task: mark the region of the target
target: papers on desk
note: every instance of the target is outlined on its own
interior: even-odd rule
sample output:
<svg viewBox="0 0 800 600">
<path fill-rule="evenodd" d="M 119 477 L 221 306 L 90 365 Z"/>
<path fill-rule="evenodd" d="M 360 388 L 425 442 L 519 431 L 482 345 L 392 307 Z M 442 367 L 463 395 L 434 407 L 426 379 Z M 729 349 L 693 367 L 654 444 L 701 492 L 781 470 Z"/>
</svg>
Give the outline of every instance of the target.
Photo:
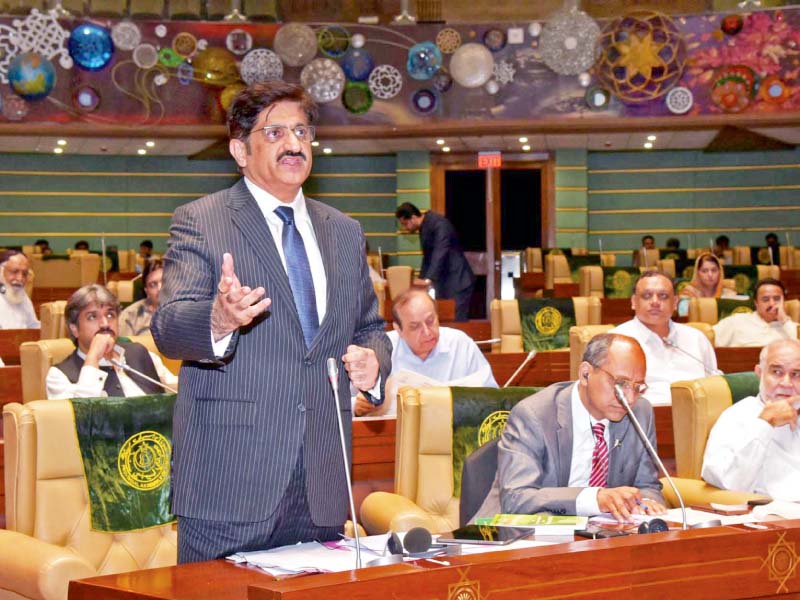
<svg viewBox="0 0 800 600">
<path fill-rule="evenodd" d="M 754 507 L 751 513 L 759 520 L 764 520 L 773 517 L 779 517 L 785 519 L 800 519 L 800 503 L 783 501 L 773 501 L 768 504 Z"/>
</svg>

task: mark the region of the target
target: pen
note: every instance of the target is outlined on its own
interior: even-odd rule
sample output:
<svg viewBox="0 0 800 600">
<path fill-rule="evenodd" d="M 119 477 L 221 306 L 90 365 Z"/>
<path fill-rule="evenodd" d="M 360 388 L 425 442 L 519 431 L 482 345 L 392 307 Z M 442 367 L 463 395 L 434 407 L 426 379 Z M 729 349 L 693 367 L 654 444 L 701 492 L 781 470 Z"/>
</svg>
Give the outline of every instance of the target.
<svg viewBox="0 0 800 600">
<path fill-rule="evenodd" d="M 636 503 L 645 513 L 649 513 L 649 508 L 642 500 L 638 499 L 636 499 Z"/>
<path fill-rule="evenodd" d="M 450 566 L 451 563 L 447 562 L 448 561 L 439 560 L 431 558 L 427 558 L 426 560 L 433 563 L 445 566 Z"/>
</svg>

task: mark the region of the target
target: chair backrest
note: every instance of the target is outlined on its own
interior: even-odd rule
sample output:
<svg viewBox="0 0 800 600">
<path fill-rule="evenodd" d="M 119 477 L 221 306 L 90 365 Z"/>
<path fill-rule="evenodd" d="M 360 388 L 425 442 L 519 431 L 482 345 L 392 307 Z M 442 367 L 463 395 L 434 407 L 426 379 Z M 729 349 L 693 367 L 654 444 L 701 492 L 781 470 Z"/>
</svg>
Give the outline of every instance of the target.
<svg viewBox="0 0 800 600">
<path fill-rule="evenodd" d="M 382 316 L 385 315 L 386 284 L 382 281 L 373 281 L 373 286 L 376 296 L 378 300 L 378 314 Z"/>
<path fill-rule="evenodd" d="M 788 269 L 792 269 L 796 268 L 795 257 L 795 250 L 793 246 L 780 246 L 779 249 L 780 264 L 781 268 Z"/>
<path fill-rule="evenodd" d="M 638 261 L 637 266 L 650 269 L 657 268 L 660 255 L 660 251 L 656 248 L 648 249 L 640 248 L 636 253 Z"/>
<path fill-rule="evenodd" d="M 526 272 L 543 272 L 543 265 L 541 248 L 529 247 L 525 249 L 525 262 Z"/>
<path fill-rule="evenodd" d="M 75 345 L 70 339 L 64 338 L 57 339 L 41 339 L 37 341 L 23 343 L 20 348 L 20 359 L 22 379 L 23 402 L 26 403 L 47 398 L 46 387 L 46 378 L 49 368 L 65 360 L 75 350 Z M 159 354 L 152 336 L 149 332 L 139 336 L 132 336 L 128 338 L 133 342 L 140 343 L 150 351 Z M 162 356 L 162 360 L 167 368 L 175 374 L 179 372 L 181 361 L 167 358 Z"/>
<path fill-rule="evenodd" d="M 562 254 L 556 254 L 550 253 L 545 256 L 545 264 L 544 268 L 545 274 L 545 289 L 553 289 L 556 283 L 572 283 L 571 271 L 566 256 Z"/>
<path fill-rule="evenodd" d="M 56 301 L 43 303 L 40 306 L 41 338 L 45 339 L 66 338 L 68 334 L 66 325 L 65 312 L 66 300 L 60 300 Z"/>
<path fill-rule="evenodd" d="M 712 325 L 718 323 L 718 304 L 716 298 L 699 297 L 693 297 L 689 299 L 688 310 L 688 320 L 695 322 L 704 322 Z"/>
<path fill-rule="evenodd" d="M 611 253 L 600 253 L 601 262 L 601 266 L 606 267 L 612 267 L 616 266 L 616 255 Z"/>
<path fill-rule="evenodd" d="M 412 279 L 413 270 L 411 266 L 403 265 L 396 265 L 385 268 L 385 275 L 390 299 L 393 300 L 403 292 L 410 288 Z"/>
<path fill-rule="evenodd" d="M 491 334 L 493 339 L 500 339 L 499 343 L 493 344 L 491 352 L 511 353 L 524 351 L 522 336 L 522 331 L 519 304 L 517 300 L 505 300 L 493 299 L 490 304 L 490 314 Z M 601 303 L 599 298 L 578 296 L 572 298 L 574 308 L 576 325 L 582 325 L 599 324 L 601 320 Z"/>
<path fill-rule="evenodd" d="M 604 298 L 604 276 L 602 266 L 593 265 L 581 266 L 579 272 L 579 294 L 584 297 L 590 297 Z"/>
<path fill-rule="evenodd" d="M 470 454 L 464 462 L 462 470 L 461 487 L 461 492 L 459 504 L 459 526 L 464 526 L 474 517 L 491 490 L 496 474 L 498 466 L 498 448 L 499 438 L 494 438 Z"/>
<path fill-rule="evenodd" d="M 47 259 L 40 255 L 34 255 L 30 257 L 30 266 L 37 276 L 33 287 L 59 287 L 78 288 L 84 285 L 97 282 L 100 269 L 101 255 L 89 253 L 85 254 L 76 253 L 68 258 L 58 259 Z"/>
<path fill-rule="evenodd" d="M 732 265 L 750 265 L 752 260 L 751 255 L 751 251 L 749 246 L 735 246 L 731 248 L 732 254 Z"/>
<path fill-rule="evenodd" d="M 122 250 L 118 251 L 118 263 L 119 271 L 124 273 L 127 272 L 134 272 L 136 264 L 136 256 L 138 253 L 132 249 L 127 250 Z"/>
<path fill-rule="evenodd" d="M 657 263 L 658 269 L 663 272 L 667 274 L 671 278 L 676 278 L 676 268 L 675 259 L 659 259 Z"/>
<path fill-rule="evenodd" d="M 703 457 L 709 433 L 720 414 L 734 402 L 758 392 L 758 378 L 753 372 L 732 374 L 724 376 L 714 376 L 688 381 L 675 382 L 671 384 L 672 412 L 676 465 L 676 473 L 678 477 L 699 479 L 701 475 Z"/>
<path fill-rule="evenodd" d="M 587 345 L 594 336 L 602 333 L 606 333 L 616 326 L 612 324 L 590 324 L 592 325 L 575 326 L 571 328 L 569 333 L 570 345 L 570 379 L 574 380 L 578 378 L 578 369 Z"/>
<path fill-rule="evenodd" d="M 36 401 L 23 405 L 16 403 L 6 405 L 2 413 L 5 445 L 6 527 L 50 544 L 70 549 L 94 567 L 98 575 L 171 565 L 176 564 L 176 535 L 170 526 L 123 534 L 100 533 L 91 530 L 86 479 L 78 445 L 71 403 L 67 400 Z M 66 579 L 70 574 L 61 573 Z"/>
</svg>

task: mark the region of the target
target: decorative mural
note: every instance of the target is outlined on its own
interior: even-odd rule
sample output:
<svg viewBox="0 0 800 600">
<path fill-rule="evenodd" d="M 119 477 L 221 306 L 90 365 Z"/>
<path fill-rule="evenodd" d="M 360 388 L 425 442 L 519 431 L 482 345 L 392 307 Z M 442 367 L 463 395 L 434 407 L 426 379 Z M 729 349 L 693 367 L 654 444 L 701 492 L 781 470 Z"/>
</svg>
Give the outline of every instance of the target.
<svg viewBox="0 0 800 600">
<path fill-rule="evenodd" d="M 633 117 L 754 112 L 797 111 L 800 100 L 800 9 L 675 17 L 640 10 L 609 21 L 597 21 L 575 7 L 560 10 L 547 21 L 514 26 L 508 24 L 387 26 L 294 23 L 270 24 L 178 21 L 163 22 L 98 19 L 69 20 L 35 10 L 25 17 L 0 19 L 0 122 L 26 122 L 173 125 L 221 124 L 232 97 L 248 83 L 277 78 L 301 83 L 321 105 L 321 124 L 393 126 L 458 119 L 503 120 L 508 119 Z"/>
</svg>

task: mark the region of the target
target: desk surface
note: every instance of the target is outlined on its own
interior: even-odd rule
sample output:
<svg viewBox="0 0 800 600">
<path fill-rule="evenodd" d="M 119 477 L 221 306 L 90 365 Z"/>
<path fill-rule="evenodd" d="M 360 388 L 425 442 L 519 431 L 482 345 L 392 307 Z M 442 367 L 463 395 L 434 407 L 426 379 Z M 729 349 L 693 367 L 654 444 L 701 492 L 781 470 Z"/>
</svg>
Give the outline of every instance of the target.
<svg viewBox="0 0 800 600">
<path fill-rule="evenodd" d="M 436 565 L 427 561 L 277 581 L 257 569 L 216 561 L 92 578 L 70 583 L 69 600 L 132 600 L 136 599 L 195 600 L 307 600 L 341 598 L 351 600 L 379 598 L 457 600 L 536 598 L 608 598 L 636 600 L 662 598 L 701 599 L 768 598 L 800 591 L 797 548 L 800 544 L 800 521 L 771 522 L 768 529 L 757 530 L 734 526 L 568 543 L 553 546 L 448 558 L 452 566 Z"/>
</svg>

